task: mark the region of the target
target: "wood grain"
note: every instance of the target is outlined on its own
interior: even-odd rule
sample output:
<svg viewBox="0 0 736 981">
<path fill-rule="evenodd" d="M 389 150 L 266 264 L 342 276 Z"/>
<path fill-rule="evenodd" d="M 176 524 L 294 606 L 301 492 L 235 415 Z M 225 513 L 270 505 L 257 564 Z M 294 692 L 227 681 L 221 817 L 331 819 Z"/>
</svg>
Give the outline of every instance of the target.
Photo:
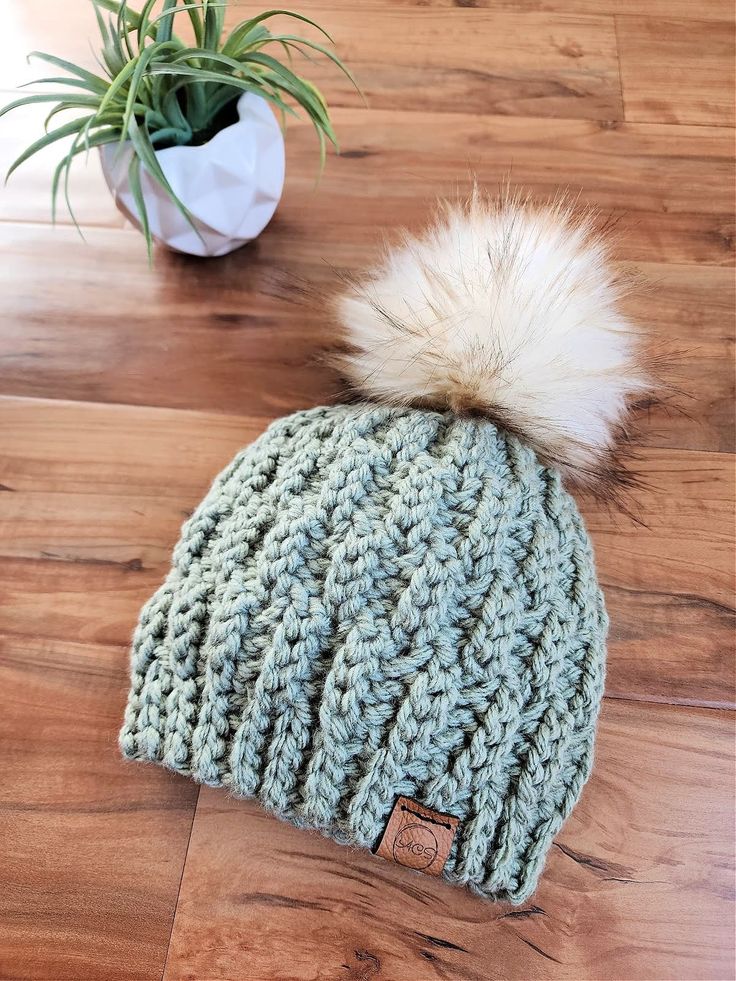
<svg viewBox="0 0 736 981">
<path fill-rule="evenodd" d="M 643 486 L 632 509 L 636 522 L 583 497 L 583 512 L 596 549 L 597 566 L 611 620 L 607 683 L 608 695 L 734 707 L 734 619 L 733 516 L 735 494 L 733 458 L 727 454 L 649 449 L 637 466 Z"/>
<path fill-rule="evenodd" d="M 670 363 L 662 370 L 662 381 L 671 387 L 670 395 L 663 389 L 664 404 L 648 414 L 645 425 L 648 445 L 733 452 L 736 447 L 736 420 L 733 412 L 736 377 L 732 369 L 734 361 L 734 311 L 736 307 L 736 284 L 732 269 L 653 263 L 631 263 L 631 272 L 640 278 L 643 286 L 623 302 L 626 313 L 658 339 L 663 350 L 669 352 Z"/>
<path fill-rule="evenodd" d="M 659 18 L 622 16 L 616 20 L 626 120 L 705 124 L 733 126 L 735 121 L 733 95 L 735 82 L 734 63 L 736 52 L 734 33 L 730 25 L 686 20 L 666 20 Z"/>
<path fill-rule="evenodd" d="M 614 23 L 612 18 L 533 11 L 436 9 L 405 10 L 383 8 L 381 17 L 360 3 L 326 5 L 306 1 L 299 9 L 329 30 L 342 57 L 349 62 L 371 107 L 486 112 L 599 119 L 622 118 L 622 108 Z M 28 0 L 16 13 L 13 47 L 0 51 L 6 57 L 0 69 L 0 88 L 10 88 L 43 75 L 41 63 L 25 64 L 24 53 L 36 49 L 46 50 L 63 40 L 66 57 L 94 71 L 95 65 L 87 40 L 98 35 L 93 20 L 81 4 L 65 5 L 63 17 L 50 16 L 44 0 Z M 361 105 L 361 98 L 350 83 L 326 62 L 310 66 L 310 75 L 334 106 Z M 227 13 L 231 24 L 253 13 L 236 4 Z M 495 38 L 493 62 L 488 60 L 488 37 Z M 280 25 L 293 33 L 294 22 L 283 21 Z M 183 17 L 178 29 L 186 37 L 186 25 Z M 299 24 L 301 33 L 309 34 L 311 29 Z"/>
<path fill-rule="evenodd" d="M 339 53 L 349 64 L 369 108 L 540 116 L 598 119 L 621 119 L 622 109 L 614 22 L 611 17 L 585 17 L 546 12 L 451 8 L 384 8 L 380 17 L 372 7 L 352 2 L 338 5 L 309 4 L 309 15 L 328 30 Z M 334 106 L 362 106 L 361 94 L 329 64 L 315 65 L 311 75 Z M 229 11 L 232 21 L 242 18 L 242 7 Z"/>
<path fill-rule="evenodd" d="M 45 149 L 25 162 L 13 175 L 4 193 L 0 192 L 0 221 L 49 222 L 51 218 L 51 182 L 54 170 L 71 143 L 71 138 Z M 97 152 L 93 150 L 88 158 L 83 155 L 72 170 L 69 185 L 69 198 L 72 203 L 76 219 L 82 225 L 124 226 L 124 219 L 116 208 L 107 190 Z M 13 161 L 43 132 L 43 125 L 49 106 L 28 106 L 0 120 L 0 176 L 4 177 Z M 63 189 L 59 195 L 57 220 L 64 224 L 72 222 L 64 201 Z M 0 91 L 0 106 L 9 103 L 18 93 Z"/>
<path fill-rule="evenodd" d="M 200 500 L 215 473 L 266 427 L 265 419 L 147 408 L 1 399 L 0 483 L 9 490 L 0 494 L 0 514 L 5 532 L 0 541 L 0 619 L 7 633 L 91 643 L 126 645 L 138 608 L 165 575 L 180 525 Z M 598 565 L 612 620 L 607 692 L 613 696 L 721 706 L 734 705 L 731 536 L 734 483 L 732 462 L 727 454 L 651 449 L 642 463 L 643 489 L 636 509 L 639 525 L 588 500 L 583 508 L 597 551 Z"/>
<path fill-rule="evenodd" d="M 5 324 L 0 336 L 0 387 L 7 393 L 257 414 L 270 416 L 335 399 L 343 384 L 320 360 L 320 353 L 334 336 L 323 292 L 332 293 L 339 279 L 330 264 L 355 271 L 378 254 L 381 237 L 374 230 L 370 240 L 352 245 L 326 242 L 310 250 L 306 238 L 297 242 L 293 231 L 300 204 L 292 203 L 257 244 L 206 269 L 186 258 L 161 253 L 154 270 L 149 270 L 136 232 L 87 230 L 85 243 L 72 228 L 45 229 L 26 225 L 0 225 L 0 244 L 9 258 L 0 270 L 0 288 L 5 298 Z M 646 445 L 730 451 L 734 446 L 733 389 L 733 275 L 730 269 L 645 263 L 634 265 L 648 285 L 628 306 L 637 321 L 656 332 L 676 358 L 664 377 L 679 394 L 645 419 Z M 420 224 L 427 205 L 416 201 L 414 225 Z M 43 292 L 34 288 L 40 263 L 45 268 Z M 64 266 L 54 263 L 53 256 L 61 248 L 65 256 Z M 300 283 L 318 292 L 302 294 Z M 119 284 L 111 295 L 109 279 Z"/>
<path fill-rule="evenodd" d="M 94 154 L 71 183 L 85 244 L 61 209 L 57 229 L 49 227 L 49 183 L 55 150 L 26 165 L 0 193 L 0 968 L 0 978 L 40 981 L 318 981 L 453 981 L 499 979 L 733 979 L 736 975 L 733 903 L 734 561 L 733 6 L 731 0 L 649 0 L 564 0 L 303 0 L 298 8 L 330 28 L 368 95 L 365 106 L 335 71 L 314 70 L 330 101 L 341 147 L 316 185 L 317 141 L 304 120 L 289 126 L 287 184 L 277 217 L 258 242 L 224 259 L 204 263 L 160 251 L 150 272 L 140 238 L 113 209 Z M 612 622 L 607 682 L 594 777 L 554 847 L 539 892 L 521 910 L 494 905 L 276 821 L 256 806 L 196 787 L 185 780 L 118 759 L 116 739 L 126 692 L 128 639 L 141 604 L 165 573 L 178 530 L 220 468 L 277 415 L 339 397 L 341 383 L 316 357 L 331 335 L 328 295 L 340 272 L 361 270 L 400 227 L 421 228 L 433 198 L 466 192 L 473 174 L 488 189 L 508 178 L 544 198 L 562 186 L 617 219 L 619 257 L 647 280 L 648 290 L 627 300 L 627 312 L 680 353 L 665 378 L 680 394 L 645 417 L 636 523 L 582 495 Z M 35 47 L 93 67 L 94 14 L 88 1 L 4 0 L 0 48 L 0 100 L 44 69 L 24 58 Z M 0 170 L 38 133 L 42 111 L 0 119 Z M 234 0 L 229 21 L 253 14 L 251 2 Z"/>
<path fill-rule="evenodd" d="M 179 528 L 200 500 L 215 475 L 237 451 L 266 426 L 263 421 L 130 408 L 102 407 L 90 414 L 87 405 L 0 399 L 0 477 L 1 567 L 0 623 L 6 634 L 117 646 L 125 650 L 140 606 L 165 575 Z"/>
<path fill-rule="evenodd" d="M 607 701 L 603 709 L 594 775 L 574 813 L 552 850 L 541 886 L 531 901 L 517 909 L 481 901 L 440 881 L 402 869 L 357 849 L 348 851 L 314 833 L 301 832 L 265 813 L 256 803 L 231 800 L 221 791 L 202 789 L 173 932 L 165 981 L 195 981 L 237 978 L 241 981 L 311 981 L 315 978 L 481 981 L 491 978 L 516 979 L 728 978 L 732 962 L 733 928 L 729 913 L 733 886 L 733 851 L 718 827 L 729 823 L 733 792 L 732 723 L 727 713 Z"/>
<path fill-rule="evenodd" d="M 124 764 L 115 743 L 127 689 L 127 650 L 121 647 L 47 639 L 30 625 L 43 619 L 43 610 L 37 607 L 24 637 L 0 634 L 0 683 L 4 707 L 0 715 L 0 825 L 3 837 L 0 852 L 0 978 L 30 979 L 147 981 L 162 974 L 198 788 L 161 771 Z M 2 522 L 0 532 L 4 541 L 10 529 Z"/>
<path fill-rule="evenodd" d="M 642 7 L 640 0 L 392 0 L 389 6 L 385 0 L 363 0 L 362 7 L 380 11 L 383 16 L 397 6 L 404 6 L 408 8 L 460 8 L 468 10 L 484 10 L 514 12 L 537 12 L 596 15 L 617 14 L 641 15 Z M 704 3 L 695 4 L 690 0 L 649 0 L 646 9 L 649 16 L 670 19 L 674 18 L 703 21 L 718 21 L 731 23 L 733 19 L 733 5 L 725 0 L 708 0 Z M 232 0 L 234 6 L 248 10 L 248 0 Z"/>
<path fill-rule="evenodd" d="M 394 111 L 336 109 L 333 115 L 343 150 L 341 157 L 331 156 L 319 184 L 315 185 L 317 144 L 311 127 L 303 121 L 291 123 L 288 130 L 289 181 L 275 222 L 256 244 L 216 265 L 247 275 L 257 255 L 280 272 L 307 258 L 326 273 L 325 263 L 341 266 L 361 265 L 372 256 L 384 230 L 423 224 L 434 197 L 467 191 L 472 176 L 492 190 L 509 178 L 543 198 L 555 194 L 561 187 L 617 218 L 624 257 L 636 261 L 729 265 L 734 253 L 732 194 L 734 171 L 731 133 L 725 128 L 547 119 Z M 12 216 L 20 220 L 37 220 L 49 207 L 48 189 L 30 176 L 32 192 L 12 205 Z M 99 190 L 99 212 L 106 224 L 117 224 L 94 160 L 90 183 Z M 22 148 L 25 139 L 19 136 L 7 150 L 7 158 Z M 158 266 L 188 262 L 162 254 Z M 140 259 L 140 250 L 131 243 L 130 253 Z M 69 222 L 62 209 L 59 219 Z"/>
</svg>

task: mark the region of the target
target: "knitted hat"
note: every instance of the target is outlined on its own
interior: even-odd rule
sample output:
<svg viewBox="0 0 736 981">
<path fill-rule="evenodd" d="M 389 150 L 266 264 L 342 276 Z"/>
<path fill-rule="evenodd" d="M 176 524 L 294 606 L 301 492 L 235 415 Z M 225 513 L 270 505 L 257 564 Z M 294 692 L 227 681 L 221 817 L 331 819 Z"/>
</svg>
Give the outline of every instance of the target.
<svg viewBox="0 0 736 981">
<path fill-rule="evenodd" d="M 588 223 L 576 224 L 559 208 L 535 211 L 514 201 L 494 207 L 475 198 L 468 208 L 449 211 L 429 234 L 392 252 L 382 267 L 341 302 L 342 316 L 353 351 L 343 365 L 377 402 L 310 409 L 278 421 L 222 473 L 182 532 L 168 578 L 144 608 L 133 643 L 131 690 L 120 740 L 126 757 L 154 761 L 240 796 L 255 797 L 282 818 L 495 898 L 521 902 L 531 894 L 554 836 L 577 800 L 591 767 L 595 726 L 602 693 L 607 621 L 588 538 L 574 501 L 563 487 L 559 470 L 590 478 L 607 453 L 630 396 L 644 387 L 629 329 L 614 309 L 615 289 Z"/>
</svg>

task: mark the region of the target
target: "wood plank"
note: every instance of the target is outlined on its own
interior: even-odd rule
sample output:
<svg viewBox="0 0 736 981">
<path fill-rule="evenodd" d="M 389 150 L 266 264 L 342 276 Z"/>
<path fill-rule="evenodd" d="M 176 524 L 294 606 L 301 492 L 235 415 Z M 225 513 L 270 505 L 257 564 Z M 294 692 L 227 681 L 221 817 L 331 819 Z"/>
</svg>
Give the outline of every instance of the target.
<svg viewBox="0 0 736 981">
<path fill-rule="evenodd" d="M 731 187 L 734 171 L 731 133 L 718 127 L 591 122 L 586 120 L 518 119 L 512 117 L 347 109 L 336 109 L 333 120 L 344 151 L 340 157 L 330 156 L 325 173 L 316 187 L 316 141 L 311 127 L 302 120 L 291 122 L 287 134 L 288 171 L 286 192 L 276 219 L 286 255 L 293 254 L 295 236 L 319 258 L 333 259 L 325 245 L 374 243 L 380 230 L 421 222 L 436 195 L 454 195 L 467 189 L 472 175 L 492 189 L 509 178 L 543 197 L 567 187 L 584 202 L 617 214 L 628 259 L 681 263 L 729 264 L 733 256 Z M 37 213 L 48 207 L 47 187 L 39 186 L 40 201 L 29 202 Z M 104 207 L 106 195 L 100 183 L 99 207 Z M 259 251 L 269 240 L 268 233 L 257 242 Z M 253 248 L 237 255 L 252 258 Z M 209 270 L 225 263 L 210 263 Z"/>
<path fill-rule="evenodd" d="M 566 187 L 583 201 L 618 216 L 624 257 L 640 261 L 729 265 L 735 252 L 731 188 L 734 180 L 732 134 L 724 128 L 544 119 L 529 120 L 521 118 L 348 109 L 336 109 L 333 120 L 344 151 L 340 157 L 330 156 L 325 173 L 316 187 L 317 148 L 313 130 L 304 120 L 290 124 L 287 135 L 287 188 L 275 221 L 254 247 L 207 266 L 209 276 L 230 265 L 251 267 L 256 256 L 276 270 L 288 269 L 297 256 L 309 256 L 313 262 L 347 266 L 368 260 L 382 231 L 424 223 L 433 198 L 467 189 L 472 174 L 492 189 L 509 178 L 545 198 Z M 42 164 L 51 180 L 51 162 L 48 158 L 24 179 L 20 170 L 14 176 L 32 196 L 13 195 L 14 182 L 9 185 L 5 215 L 33 221 L 48 214 L 48 187 L 41 175 Z M 97 210 L 100 222 L 116 221 L 95 160 L 80 205 L 88 214 Z M 7 158 L 21 150 L 26 136 L 10 137 Z M 158 261 L 180 264 L 187 261 L 168 256 Z M 82 161 L 78 181 L 87 180 Z M 69 220 L 62 208 L 59 220 Z"/>
<path fill-rule="evenodd" d="M 94 71 L 99 71 L 94 52 L 99 34 L 92 5 L 84 0 L 50 4 L 42 0 L 24 0 L 23 4 L 7 3 L 3 5 L 4 25 L 0 37 L 0 89 L 12 89 L 38 78 L 54 74 L 41 60 L 28 60 L 29 53 L 36 51 L 46 52 Z"/>
<path fill-rule="evenodd" d="M 736 497 L 734 455 L 651 449 L 636 464 L 643 486 L 632 509 L 637 523 L 581 495 L 582 510 L 595 547 L 598 571 L 611 620 L 607 682 L 608 695 L 733 706 L 736 695 L 734 668 L 734 615 L 733 516 Z M 720 678 L 716 696 L 712 678 Z"/>
<path fill-rule="evenodd" d="M 642 7 L 641 0 L 363 0 L 361 6 L 384 14 L 397 6 L 405 6 L 409 8 L 457 8 L 465 10 L 484 10 L 518 12 L 538 12 L 593 15 L 641 14 Z M 690 0 L 649 0 L 646 7 L 649 16 L 692 20 L 733 22 L 734 16 L 733 5 L 725 0 L 712 0 L 696 5 Z M 248 10 L 248 0 L 230 0 L 235 7 Z M 303 5 L 301 9 L 309 9 Z"/>
<path fill-rule="evenodd" d="M 729 978 L 733 970 L 733 861 L 730 822 L 733 795 L 732 718 L 727 713 L 608 701 L 603 710 L 594 776 L 552 851 L 537 895 L 519 909 L 487 903 L 447 884 L 388 864 L 364 851 L 347 850 L 313 833 L 302 832 L 268 815 L 255 803 L 229 799 L 225 793 L 207 788 L 200 795 L 164 981 L 194 981 L 238 978 L 242 981 L 298 981 L 316 978 L 451 978 L 455 981 L 485 981 L 488 977 L 510 979 Z"/>
<path fill-rule="evenodd" d="M 595 119 L 622 119 L 622 110 L 615 30 L 612 18 L 529 11 L 424 7 L 409 10 L 400 5 L 384 5 L 380 10 L 356 2 L 335 4 L 309 3 L 308 14 L 329 31 L 338 53 L 351 68 L 370 108 Z M 333 106 L 361 106 L 363 101 L 352 85 L 325 62 L 309 66 L 309 75 Z M 236 6 L 229 15 L 236 22 L 244 12 Z"/>
<path fill-rule="evenodd" d="M 733 411 L 736 378 L 732 369 L 734 361 L 734 312 L 736 308 L 736 284 L 732 269 L 652 263 L 632 263 L 632 271 L 641 278 L 644 287 L 625 300 L 623 306 L 627 314 L 657 338 L 664 351 L 669 351 L 670 363 L 662 371 L 662 380 L 673 388 L 669 394 L 663 389 L 664 404 L 648 414 L 646 421 L 647 445 L 731 452 L 736 448 L 736 422 Z"/>
<path fill-rule="evenodd" d="M 626 120 L 733 126 L 736 119 L 734 107 L 734 88 L 736 81 L 734 68 L 735 40 L 732 25 L 648 17 L 621 16 L 616 21 Z"/>
<path fill-rule="evenodd" d="M 53 493 L 86 502 L 96 496 L 101 503 L 108 498 L 137 499 L 146 508 L 167 506 L 179 521 L 199 502 L 216 473 L 226 465 L 238 449 L 254 440 L 266 427 L 270 418 L 191 412 L 179 412 L 143 407 L 108 406 L 0 396 L 0 448 L 0 493 Z M 11 508 L 10 497 L 2 496 L 3 505 Z"/>
<path fill-rule="evenodd" d="M 127 651 L 121 647 L 42 638 L 0 635 L 0 685 L 4 694 L 0 720 L 0 821 L 3 843 L 0 853 L 0 974 L 3 978 L 148 981 L 162 974 L 198 789 L 159 769 L 129 766 L 120 758 L 115 741 L 127 690 Z M 87 617 L 92 621 L 103 611 L 87 608 Z M 38 608 L 33 619 L 44 619 Z"/>
<path fill-rule="evenodd" d="M 0 882 L 0 978 L 57 981 L 346 978 L 545 979 L 734 978 L 733 897 L 734 718 L 733 603 L 734 420 L 733 415 L 733 11 L 732 0 L 649 0 L 645 14 L 637 0 L 305 0 L 299 9 L 330 27 L 370 98 L 365 108 L 334 71 L 314 72 L 331 102 L 344 156 L 332 157 L 316 187 L 317 141 L 304 120 L 288 128 L 287 190 L 274 223 L 253 246 L 210 264 L 160 252 L 150 273 L 140 238 L 113 209 L 95 155 L 74 177 L 71 190 L 90 245 L 70 227 L 48 228 L 52 151 L 23 167 L 0 197 L 1 296 L 0 393 L 43 398 L 0 397 Z M 628 302 L 632 316 L 663 334 L 685 356 L 667 378 L 684 391 L 683 413 L 650 412 L 636 524 L 582 497 L 612 620 L 607 684 L 594 777 L 554 848 L 540 892 L 520 910 L 498 907 L 279 823 L 254 806 L 205 789 L 186 856 L 198 790 L 186 780 L 120 760 L 115 743 L 127 688 L 127 645 L 140 605 L 164 575 L 180 524 L 200 500 L 215 473 L 277 415 L 332 399 L 340 383 L 315 357 L 331 333 L 325 298 L 339 272 L 359 270 L 376 256 L 384 232 L 423 225 L 430 199 L 468 187 L 471 172 L 486 186 L 510 178 L 544 197 L 563 185 L 618 218 L 621 257 L 644 273 L 650 291 Z M 0 88 L 8 89 L 44 71 L 24 62 L 27 50 L 48 50 L 93 68 L 94 13 L 88 0 L 1 3 Z M 36 135 L 44 112 L 31 110 L 0 121 L 0 170 Z M 232 0 L 229 21 L 253 14 L 250 0 Z M 168 963 L 167 949 L 183 866 L 187 865 Z"/>
<path fill-rule="evenodd" d="M 263 421 L 145 409 L 128 410 L 113 406 L 100 413 L 95 406 L 0 399 L 0 486 L 0 523 L 3 561 L 0 576 L 6 591 L 0 602 L 0 622 L 7 633 L 127 648 L 139 608 L 164 577 L 180 526 L 199 502 L 214 476 L 238 450 L 266 427 Z"/>
<path fill-rule="evenodd" d="M 602 119 L 622 119 L 622 106 L 613 18 L 531 11 L 443 9 L 410 10 L 386 5 L 378 12 L 359 3 L 328 5 L 309 2 L 299 9 L 322 25 L 333 35 L 337 50 L 358 77 L 369 104 L 375 108 L 432 109 L 436 110 Z M 39 48 L 95 69 L 89 41 L 97 47 L 97 32 L 83 4 L 65 5 L 64 19 L 49 13 L 43 0 L 28 0 L 11 21 L 5 62 L 0 69 L 0 88 L 11 88 L 39 76 L 39 63 L 29 66 L 23 63 L 24 53 Z M 361 97 L 326 60 L 303 69 L 335 106 L 361 105 Z M 253 14 L 238 4 L 227 12 L 231 24 Z M 488 38 L 498 39 L 490 59 Z M 281 25 L 294 33 L 294 22 L 283 21 Z M 299 25 L 299 33 L 310 33 L 311 28 Z M 179 28 L 186 35 L 184 17 Z"/>
<path fill-rule="evenodd" d="M 95 65 L 89 42 L 96 43 L 97 31 L 91 6 L 83 0 L 50 5 L 44 0 L 24 0 L 23 4 L 6 4 L 4 27 L 0 41 L 0 88 L 12 88 L 39 75 L 39 62 L 28 66 L 25 55 L 32 50 L 48 51 L 93 69 Z M 374 20 L 389 25 L 391 17 L 403 7 L 411 9 L 413 14 L 434 13 L 458 14 L 466 18 L 479 16 L 487 18 L 489 14 L 516 16 L 520 14 L 558 15 L 579 21 L 587 16 L 602 20 L 601 15 L 642 13 L 639 0 L 363 0 L 360 5 L 352 4 L 358 11 L 371 11 Z M 726 0 L 712 0 L 696 5 L 690 0 L 653 0 L 646 6 L 650 18 L 733 22 L 733 6 Z M 230 22 L 252 15 L 252 7 L 247 0 L 231 0 Z M 298 9 L 309 17 L 326 5 L 314 0 L 303 0 Z M 508 34 L 518 33 L 517 21 L 509 27 Z M 489 45 L 489 55 L 498 56 L 495 46 Z M 504 37 L 504 43 L 515 40 Z M 432 38 L 430 48 L 436 47 Z"/>
<path fill-rule="evenodd" d="M 89 230 L 85 244 L 72 229 L 0 225 L 0 238 L 6 259 L 0 274 L 6 321 L 0 339 L 0 389 L 8 393 L 204 409 L 270 416 L 328 401 L 341 393 L 342 382 L 319 359 L 332 337 L 323 291 L 332 292 L 340 281 L 330 266 L 358 270 L 378 254 L 379 238 L 347 244 L 361 236 L 348 229 L 343 240 L 311 245 L 303 234 L 295 197 L 256 246 L 206 266 L 161 251 L 153 272 L 148 269 L 141 240 L 134 232 Z M 636 264 L 649 286 L 627 306 L 632 316 L 663 339 L 666 349 L 680 353 L 664 377 L 683 394 L 646 420 L 647 446 L 733 450 L 733 277 L 730 269 L 645 263 Z M 413 208 L 415 227 L 427 213 L 423 201 Z M 39 267 L 44 268 L 44 290 L 36 288 Z M 316 294 L 300 294 L 301 282 L 316 288 Z M 65 256 L 63 268 L 53 260 L 60 248 Z"/>
<path fill-rule="evenodd" d="M 196 505 L 217 471 L 265 427 L 265 420 L 145 408 L 0 399 L 0 483 L 11 490 L 0 494 L 1 546 L 0 621 L 6 634 L 125 646 L 142 603 L 164 577 L 180 524 Z M 607 692 L 612 696 L 723 706 L 734 704 L 732 523 L 733 503 L 733 460 L 728 454 L 651 449 L 642 463 L 647 489 L 636 508 L 640 526 L 585 499 L 582 507 L 597 551 L 598 565 L 612 620 Z"/>
<path fill-rule="evenodd" d="M 353 241 L 359 224 L 361 236 L 375 238 L 375 229 L 423 223 L 429 203 L 437 195 L 453 196 L 467 188 L 472 175 L 492 190 L 508 178 L 544 198 L 567 188 L 583 202 L 616 214 L 626 259 L 680 263 L 728 264 L 732 261 L 734 244 L 731 188 L 734 174 L 732 134 L 725 128 L 547 119 L 526 118 L 355 110 L 335 111 L 335 125 L 343 146 L 343 156 L 329 161 L 327 172 L 315 195 L 311 169 L 292 165 L 289 193 L 282 204 L 281 215 L 296 195 L 314 219 L 307 230 L 313 245 L 331 239 Z M 291 156 L 302 161 L 303 127 L 293 126 L 288 135 Z M 369 221 L 364 220 L 366 204 L 370 210 Z"/>
<path fill-rule="evenodd" d="M 0 221 L 30 221 L 47 223 L 51 221 L 51 183 L 54 169 L 70 145 L 71 140 L 65 140 L 47 148 L 24 163 L 12 176 L 8 185 L 0 194 Z M 69 196 L 77 221 L 82 225 L 98 225 L 121 228 L 126 221 L 117 210 L 108 191 L 102 172 L 97 151 L 93 150 L 86 159 L 83 154 L 72 170 L 69 185 Z M 3 179 L 13 161 L 43 133 L 43 125 L 49 106 L 28 106 L 0 121 L 0 175 Z M 57 220 L 68 225 L 72 220 L 65 207 L 63 188 L 58 199 Z M 20 96 L 20 92 L 0 92 L 0 106 Z"/>
</svg>

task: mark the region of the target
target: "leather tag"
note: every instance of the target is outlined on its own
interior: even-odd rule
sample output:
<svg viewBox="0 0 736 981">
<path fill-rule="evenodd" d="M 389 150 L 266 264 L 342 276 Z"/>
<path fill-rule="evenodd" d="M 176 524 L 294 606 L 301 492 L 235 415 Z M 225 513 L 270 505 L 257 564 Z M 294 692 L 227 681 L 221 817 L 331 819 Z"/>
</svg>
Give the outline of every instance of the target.
<svg viewBox="0 0 736 981">
<path fill-rule="evenodd" d="M 373 853 L 397 864 L 434 876 L 441 874 L 448 857 L 459 822 L 458 818 L 432 810 L 410 798 L 399 796 L 396 802 L 378 846 Z"/>
</svg>

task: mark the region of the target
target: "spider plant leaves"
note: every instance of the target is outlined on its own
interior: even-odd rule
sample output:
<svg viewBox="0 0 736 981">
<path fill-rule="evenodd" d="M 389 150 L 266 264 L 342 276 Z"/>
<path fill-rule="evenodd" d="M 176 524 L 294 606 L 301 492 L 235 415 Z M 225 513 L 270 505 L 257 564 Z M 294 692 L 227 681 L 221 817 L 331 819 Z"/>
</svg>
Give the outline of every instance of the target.
<svg viewBox="0 0 736 981">
<path fill-rule="evenodd" d="M 178 97 L 178 91 L 175 87 L 167 91 L 162 106 L 162 111 L 168 123 L 168 128 L 179 132 L 188 134 L 185 142 L 190 142 L 192 135 L 192 126 L 182 110 Z"/>
<path fill-rule="evenodd" d="M 121 53 L 124 58 L 126 54 L 128 59 L 133 59 L 135 56 L 134 48 L 130 38 L 129 27 L 124 16 L 124 12 L 127 7 L 127 0 L 123 0 L 117 14 L 116 23 L 116 29 L 113 36 L 120 39 Z"/>
<path fill-rule="evenodd" d="M 72 207 L 69 192 L 69 186 L 71 163 L 78 152 L 89 151 L 89 120 L 79 131 L 75 136 L 69 149 L 63 161 L 64 166 L 63 170 L 64 176 L 64 198 L 68 212 L 77 230 L 80 234 L 84 238 Z M 55 216 L 55 200 L 52 205 Z"/>
<path fill-rule="evenodd" d="M 62 185 L 69 210 L 68 189 L 70 168 L 81 152 L 109 143 L 131 141 L 134 163 L 127 174 L 149 251 L 152 243 L 149 217 L 144 212 L 142 167 L 158 183 L 193 228 L 193 218 L 167 182 L 156 151 L 172 145 L 198 145 L 209 140 L 218 127 L 221 113 L 244 91 L 262 96 L 284 118 L 301 110 L 312 123 L 318 136 L 321 163 L 323 167 L 327 142 L 338 148 L 326 101 L 317 88 L 293 69 L 292 51 L 311 61 L 324 56 L 356 85 L 355 80 L 340 58 L 322 43 L 290 33 L 272 33 L 267 23 L 271 17 L 284 17 L 310 26 L 329 42 L 331 36 L 311 18 L 283 8 L 272 8 L 225 29 L 226 0 L 143 0 L 139 11 L 130 7 L 127 0 L 91 0 L 100 36 L 99 74 L 43 51 L 28 56 L 39 58 L 64 73 L 28 84 L 53 86 L 53 91 L 30 94 L 14 100 L 0 110 L 0 116 L 26 106 L 45 103 L 50 105 L 43 136 L 30 145 L 12 164 L 7 176 L 35 153 L 67 137 L 72 142 L 52 176 L 52 214 Z M 187 44 L 173 31 L 178 17 L 188 20 L 195 44 Z M 58 114 L 77 111 L 77 117 L 53 129 L 47 128 Z M 279 48 L 280 60 L 263 50 L 270 44 Z"/>
<path fill-rule="evenodd" d="M 272 37 L 271 33 L 268 28 L 263 25 L 258 25 L 244 35 L 242 39 L 238 39 L 235 31 L 225 43 L 222 48 L 222 53 L 231 57 L 237 58 L 247 51 L 256 49 L 271 41 Z"/>
<path fill-rule="evenodd" d="M 195 43 L 199 46 L 203 45 L 204 37 L 204 25 L 200 13 L 198 9 L 199 5 L 191 0 L 182 0 L 183 6 L 187 14 L 194 33 Z"/>
<path fill-rule="evenodd" d="M 139 90 L 142 77 L 147 67 L 156 57 L 161 55 L 168 49 L 177 47 L 176 42 L 169 41 L 158 45 L 146 47 L 136 58 L 129 60 L 123 69 L 111 83 L 100 102 L 99 111 L 103 112 L 123 88 L 130 82 L 126 102 L 126 110 L 121 121 L 121 133 L 123 140 L 130 124 L 130 115 L 128 111 L 128 106 L 132 105 Z"/>
<path fill-rule="evenodd" d="M 151 15 L 158 0 L 147 0 L 140 13 L 140 17 L 137 32 L 137 41 L 138 49 L 141 50 L 150 31 L 157 40 L 157 30 L 152 23 L 151 19 Z"/>
</svg>

